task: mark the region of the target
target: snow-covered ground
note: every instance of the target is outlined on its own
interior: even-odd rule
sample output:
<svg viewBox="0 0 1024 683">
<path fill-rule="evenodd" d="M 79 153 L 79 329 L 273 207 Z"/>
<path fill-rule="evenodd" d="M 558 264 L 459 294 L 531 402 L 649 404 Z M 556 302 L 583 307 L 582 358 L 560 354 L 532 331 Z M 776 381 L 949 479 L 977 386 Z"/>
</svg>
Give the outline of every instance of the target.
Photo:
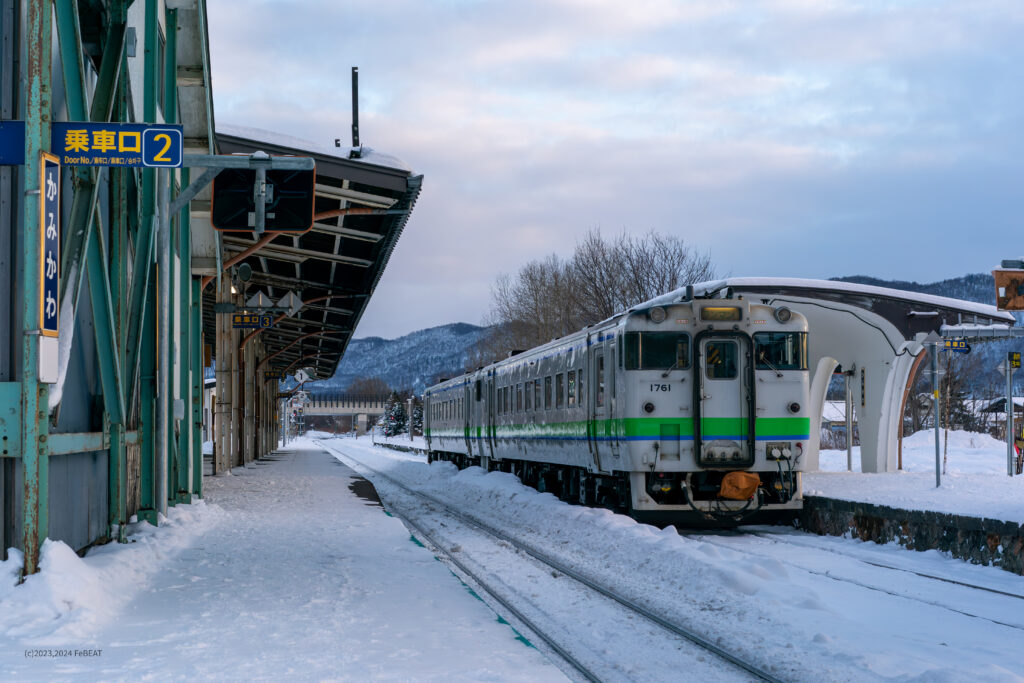
<svg viewBox="0 0 1024 683">
<path fill-rule="evenodd" d="M 606 510 L 570 506 L 522 485 L 511 475 L 425 462 L 424 456 L 374 447 L 369 437 L 324 439 L 337 456 L 320 451 L 314 438 L 291 441 L 287 451 L 224 476 L 205 478 L 206 500 L 173 508 L 160 528 L 133 524 L 130 544 L 98 547 L 81 559 L 61 543 L 45 543 L 41 572 L 18 587 L 19 554 L 0 564 L 0 680 L 256 679 L 261 680 L 560 680 L 564 675 L 464 588 L 427 550 L 412 542 L 403 524 L 351 490 L 359 480 L 342 462 L 348 456 L 446 500 L 687 625 L 790 681 L 1024 681 L 1009 658 L 1021 636 L 1024 579 L 995 568 L 973 566 L 932 551 L 922 553 L 841 538 L 821 538 L 779 528 L 752 529 L 752 534 L 681 534 L 648 526 Z M 1005 476 L 1005 445 L 983 436 L 951 433 L 947 476 L 935 491 L 930 432 L 904 440 L 904 472 L 879 475 L 847 473 L 845 450 L 822 453 L 823 472 L 806 474 L 807 491 L 905 507 L 920 507 L 1015 520 L 1023 519 L 1021 478 Z M 650 635 L 627 619 L 614 628 L 577 619 L 566 626 L 570 634 L 616 633 L 615 651 L 636 657 L 650 647 Z M 683 669 L 622 661 L 612 679 L 686 680 Z M 511 573 L 501 580 L 521 587 L 542 607 L 571 594 Z M 396 509 L 414 509 L 395 486 L 379 480 L 378 491 Z M 476 544 L 448 524 L 449 541 L 468 555 Z M 949 581 L 983 585 L 1002 594 L 982 593 Z M 680 652 L 665 653 L 664 662 L 676 662 Z"/>
<path fill-rule="evenodd" d="M 1006 442 L 996 440 L 986 434 L 952 431 L 948 435 L 948 447 L 945 433 L 940 432 L 940 453 L 946 453 L 946 473 L 941 476 L 941 486 L 936 489 L 934 436 L 931 430 L 916 433 L 903 439 L 903 472 L 864 474 L 860 472 L 860 447 L 853 447 L 853 472 L 847 472 L 847 450 L 822 451 L 820 455 L 820 471 L 804 474 L 804 494 L 886 505 L 904 509 L 927 510 L 1024 523 L 1024 476 L 1007 476 Z"/>
<path fill-rule="evenodd" d="M 294 450 L 223 476 L 205 478 L 206 500 L 173 508 L 162 526 L 135 525 L 128 545 L 107 544 L 80 558 L 62 543 L 46 542 L 41 572 L 16 587 L 20 554 L 0 564 L 0 680 L 435 680 L 564 680 L 563 674 L 464 588 L 428 551 L 412 541 L 403 524 L 349 489 L 357 480 L 353 472 L 322 451 Z"/>
<path fill-rule="evenodd" d="M 514 476 L 471 468 L 459 472 L 449 463 L 426 464 L 373 447 L 368 440 L 325 440 L 342 460 L 361 461 L 417 489 L 432 494 L 552 555 L 573 568 L 706 634 L 708 638 L 769 669 L 784 680 L 1024 681 L 1015 669 L 1003 664 L 1024 628 L 1019 599 L 958 586 L 949 581 L 979 584 L 1024 598 L 1024 579 L 995 568 L 973 566 L 932 551 L 920 553 L 848 539 L 822 538 L 780 528 L 755 529 L 756 535 L 702 534 L 682 536 L 673 529 L 659 530 L 606 510 L 571 506 L 521 485 Z M 401 509 L 410 504 L 399 490 L 379 480 L 381 495 Z M 624 621 L 619 637 L 627 646 L 640 632 Z M 656 680 L 682 680 L 679 670 L 668 666 Z M 556 593 L 540 593 L 539 601 L 559 599 Z M 939 577 L 945 581 L 922 577 L 913 572 Z"/>
</svg>

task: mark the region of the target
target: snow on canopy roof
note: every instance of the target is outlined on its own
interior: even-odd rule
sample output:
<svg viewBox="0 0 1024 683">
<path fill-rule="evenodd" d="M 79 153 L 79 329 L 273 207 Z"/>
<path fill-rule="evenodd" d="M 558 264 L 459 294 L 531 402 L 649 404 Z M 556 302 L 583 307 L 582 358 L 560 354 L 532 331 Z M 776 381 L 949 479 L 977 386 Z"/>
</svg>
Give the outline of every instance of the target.
<svg viewBox="0 0 1024 683">
<path fill-rule="evenodd" d="M 351 148 L 330 146 L 293 136 L 257 128 L 217 123 L 216 133 L 303 151 L 353 162 L 370 164 L 412 173 L 412 169 L 400 159 L 365 146 L 361 147 L 360 157 L 350 159 L 348 155 Z"/>
<path fill-rule="evenodd" d="M 954 309 L 1004 320 L 1011 325 L 1017 322 L 1012 314 L 999 310 L 994 306 L 957 299 L 902 290 L 840 281 L 794 278 L 760 277 L 739 277 L 693 284 L 694 297 L 708 295 L 728 287 L 740 291 L 747 288 L 775 287 L 781 289 L 790 288 L 819 289 L 911 301 L 920 304 Z M 640 308 L 677 302 L 686 296 L 686 288 L 680 288 L 635 307 Z"/>
</svg>

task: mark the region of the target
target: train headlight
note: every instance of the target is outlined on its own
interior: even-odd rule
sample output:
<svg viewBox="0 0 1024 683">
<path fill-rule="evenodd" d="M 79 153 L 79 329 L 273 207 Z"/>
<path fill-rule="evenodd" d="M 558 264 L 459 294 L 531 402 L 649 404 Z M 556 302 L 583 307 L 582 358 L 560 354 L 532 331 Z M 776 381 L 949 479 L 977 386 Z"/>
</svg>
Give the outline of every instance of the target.
<svg viewBox="0 0 1024 683">
<path fill-rule="evenodd" d="M 661 307 L 653 307 L 648 311 L 648 315 L 651 321 L 655 323 L 659 323 L 663 322 L 667 318 L 667 314 L 665 309 Z"/>
<path fill-rule="evenodd" d="M 778 323 L 786 323 L 790 320 L 792 316 L 792 312 L 789 308 L 785 307 L 781 307 L 774 310 L 774 317 Z"/>
<path fill-rule="evenodd" d="M 651 402 L 646 402 L 643 406 L 643 408 L 644 412 L 649 413 L 653 413 L 655 409 L 655 405 Z"/>
<path fill-rule="evenodd" d="M 801 409 L 801 405 L 797 402 L 791 402 L 788 406 L 789 411 L 794 414 L 799 413 Z"/>
</svg>

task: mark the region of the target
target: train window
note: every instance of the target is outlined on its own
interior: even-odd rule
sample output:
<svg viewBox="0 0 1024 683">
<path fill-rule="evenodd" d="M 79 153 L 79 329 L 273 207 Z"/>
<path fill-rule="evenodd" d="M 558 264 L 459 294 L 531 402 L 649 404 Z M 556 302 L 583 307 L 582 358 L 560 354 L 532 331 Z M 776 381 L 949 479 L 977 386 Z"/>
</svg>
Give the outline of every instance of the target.
<svg viewBox="0 0 1024 683">
<path fill-rule="evenodd" d="M 533 382 L 534 390 L 534 405 L 536 410 L 541 410 L 541 381 L 538 379 Z"/>
<path fill-rule="evenodd" d="M 705 368 L 706 376 L 710 379 L 733 379 L 737 377 L 738 371 L 737 357 L 738 353 L 738 347 L 736 342 L 731 340 L 714 340 L 706 342 L 705 349 Z"/>
<path fill-rule="evenodd" d="M 482 391 L 482 383 L 479 379 L 475 381 L 475 400 L 480 402 Z"/>
<path fill-rule="evenodd" d="M 567 378 L 567 404 L 571 406 L 575 405 L 576 399 L 576 371 L 569 370 Z"/>
<path fill-rule="evenodd" d="M 584 382 L 584 371 L 581 369 L 577 371 L 577 393 L 579 402 L 581 405 L 585 405 Z"/>
<path fill-rule="evenodd" d="M 688 334 L 673 332 L 628 332 L 625 336 L 625 370 L 653 370 L 686 369 L 690 367 L 690 338 Z"/>
<path fill-rule="evenodd" d="M 533 391 L 532 384 L 533 386 L 533 380 L 527 381 L 524 385 L 524 411 L 531 411 L 531 402 Z"/>
<path fill-rule="evenodd" d="M 596 406 L 600 407 L 604 406 L 605 380 L 604 355 L 603 353 L 596 356 L 596 396 L 595 398 Z"/>
<path fill-rule="evenodd" d="M 564 404 L 564 377 L 562 373 L 558 373 L 555 378 L 555 394 L 556 408 L 562 408 Z"/>
<path fill-rule="evenodd" d="M 545 410 L 551 409 L 552 403 L 552 376 L 548 376 L 544 378 L 544 404 Z"/>
<path fill-rule="evenodd" d="M 521 383 L 517 383 L 516 388 L 516 411 L 522 412 L 523 408 L 523 391 Z"/>
<path fill-rule="evenodd" d="M 807 333 L 799 332 L 760 332 L 753 335 L 755 346 L 755 362 L 757 370 L 807 370 Z"/>
</svg>

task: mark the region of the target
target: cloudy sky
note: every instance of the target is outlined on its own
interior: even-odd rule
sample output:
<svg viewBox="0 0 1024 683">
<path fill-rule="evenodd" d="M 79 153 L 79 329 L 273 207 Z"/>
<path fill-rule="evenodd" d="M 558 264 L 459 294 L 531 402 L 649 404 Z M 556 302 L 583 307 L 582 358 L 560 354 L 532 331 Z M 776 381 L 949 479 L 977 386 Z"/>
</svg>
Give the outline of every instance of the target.
<svg viewBox="0 0 1024 683">
<path fill-rule="evenodd" d="M 216 0 L 208 2 L 216 121 L 258 127 L 325 143 L 350 139 L 350 67 L 359 66 L 361 143 L 401 158 L 425 178 L 422 195 L 356 335 L 395 337 L 420 328 L 457 321 L 481 322 L 495 276 L 553 252 L 567 257 L 582 234 L 656 231 L 678 235 L 710 256 L 721 275 L 823 277 L 858 274 L 928 282 L 991 269 L 1001 258 L 1020 258 L 1024 185 L 1024 3 L 1019 0 L 882 1 L 794 0 Z"/>
</svg>

